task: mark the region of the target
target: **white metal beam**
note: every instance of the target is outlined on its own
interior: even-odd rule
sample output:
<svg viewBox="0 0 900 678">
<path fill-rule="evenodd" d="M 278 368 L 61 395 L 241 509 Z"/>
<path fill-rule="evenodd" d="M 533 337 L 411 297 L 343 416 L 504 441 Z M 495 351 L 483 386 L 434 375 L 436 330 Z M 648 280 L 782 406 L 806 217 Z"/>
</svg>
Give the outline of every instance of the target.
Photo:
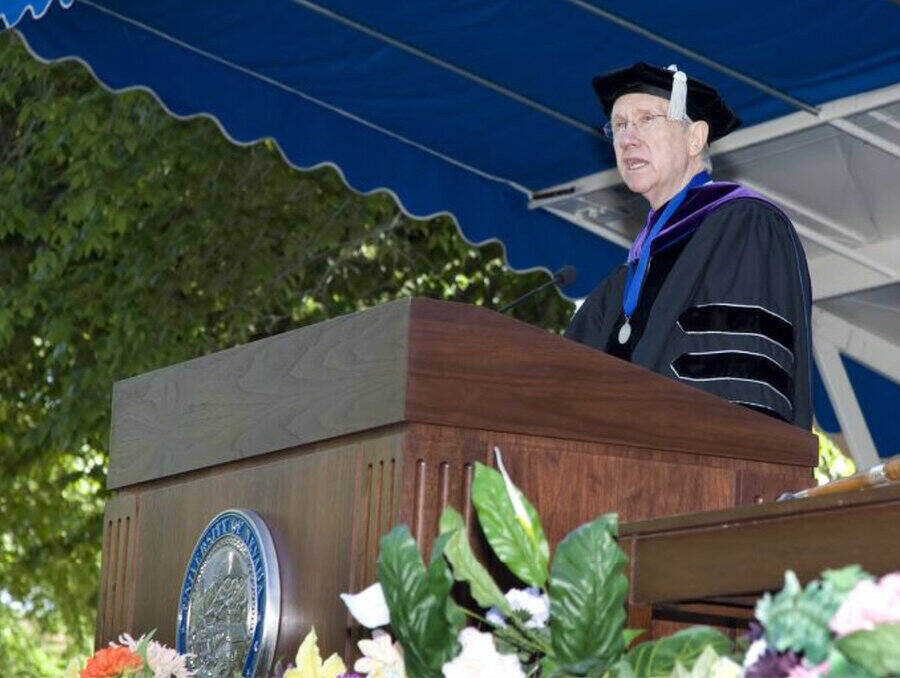
<svg viewBox="0 0 900 678">
<path fill-rule="evenodd" d="M 900 84 L 895 84 L 886 87 L 820 104 L 818 115 L 814 115 L 801 111 L 733 132 L 723 139 L 714 143 L 711 147 L 712 155 L 718 155 L 815 127 L 838 118 L 845 118 L 874 109 L 886 106 L 900 101 Z"/>
<path fill-rule="evenodd" d="M 885 138 L 870 131 L 856 124 L 841 118 L 835 118 L 829 122 L 830 125 L 896 158 L 900 158 L 900 144 L 893 143 Z"/>
<path fill-rule="evenodd" d="M 802 237 L 823 247 L 836 254 L 853 261 L 882 276 L 881 284 L 885 284 L 897 278 L 897 271 L 889 266 L 875 261 L 854 249 L 841 244 L 828 237 L 821 234 L 804 223 L 794 219 L 793 224 L 798 234 Z"/>
<path fill-rule="evenodd" d="M 814 335 L 813 346 L 815 358 L 826 389 L 845 438 L 849 446 L 849 453 L 860 469 L 867 469 L 879 463 L 878 454 L 852 387 L 841 360 L 838 349 L 825 338 Z"/>
<path fill-rule="evenodd" d="M 900 101 L 900 83 L 890 86 L 825 103 L 819 107 L 819 113 L 815 115 L 801 111 L 733 132 L 723 139 L 712 144 L 710 150 L 713 157 L 804 130 Z M 623 183 L 615 167 L 540 190 L 536 194 L 551 193 L 572 188 L 568 193 L 548 198 L 529 201 L 529 208 L 540 207 L 587 193 L 608 188 Z M 877 136 L 875 141 L 889 143 L 882 138 Z"/>
<path fill-rule="evenodd" d="M 897 130 L 900 130 L 900 121 L 890 115 L 880 111 L 870 111 L 867 115 L 878 121 L 887 125 Z"/>
<path fill-rule="evenodd" d="M 856 243 L 861 243 L 862 239 L 859 233 L 832 218 L 781 193 L 768 187 L 763 186 L 742 176 L 734 178 L 736 182 L 766 196 L 778 204 L 787 208 L 806 218 L 817 222 L 830 229 L 843 235 Z"/>
<path fill-rule="evenodd" d="M 900 383 L 900 346 L 895 344 L 852 324 L 833 314 L 814 306 L 812 313 L 812 327 L 816 337 L 825 340 L 846 355 L 864 364 L 893 381 Z"/>
<path fill-rule="evenodd" d="M 812 284 L 813 302 L 865 290 L 900 281 L 900 238 L 896 238 L 854 248 L 853 252 L 869 261 L 877 263 L 890 269 L 890 275 L 859 263 L 841 254 L 832 254 L 809 259 L 809 267 Z"/>
</svg>

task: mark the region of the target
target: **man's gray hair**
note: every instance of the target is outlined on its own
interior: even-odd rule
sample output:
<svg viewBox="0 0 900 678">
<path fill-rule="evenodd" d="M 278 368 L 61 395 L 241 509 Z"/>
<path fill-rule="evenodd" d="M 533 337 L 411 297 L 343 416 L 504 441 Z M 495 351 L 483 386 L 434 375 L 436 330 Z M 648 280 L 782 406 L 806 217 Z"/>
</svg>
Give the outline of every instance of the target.
<svg viewBox="0 0 900 678">
<path fill-rule="evenodd" d="M 704 168 L 707 173 L 712 173 L 712 163 L 710 151 L 709 144 L 705 144 L 703 149 L 701 150 L 700 157 L 701 162 Z"/>
</svg>

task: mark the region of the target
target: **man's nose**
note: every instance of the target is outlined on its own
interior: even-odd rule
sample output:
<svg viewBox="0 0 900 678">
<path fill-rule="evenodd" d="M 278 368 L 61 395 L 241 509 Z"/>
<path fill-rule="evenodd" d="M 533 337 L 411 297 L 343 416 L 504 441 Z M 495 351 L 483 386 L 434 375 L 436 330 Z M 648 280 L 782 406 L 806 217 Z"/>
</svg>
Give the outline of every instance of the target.
<svg viewBox="0 0 900 678">
<path fill-rule="evenodd" d="M 625 130 L 618 135 L 615 140 L 623 149 L 637 145 L 641 140 L 638 134 L 636 125 L 632 124 L 628 124 Z"/>
</svg>

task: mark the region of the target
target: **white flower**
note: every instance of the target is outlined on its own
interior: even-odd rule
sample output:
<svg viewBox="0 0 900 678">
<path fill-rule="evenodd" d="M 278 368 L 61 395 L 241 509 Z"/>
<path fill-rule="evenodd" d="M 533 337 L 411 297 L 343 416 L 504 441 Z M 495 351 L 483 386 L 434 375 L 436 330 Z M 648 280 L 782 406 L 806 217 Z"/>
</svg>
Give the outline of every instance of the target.
<svg viewBox="0 0 900 678">
<path fill-rule="evenodd" d="M 146 645 L 146 657 L 148 666 L 153 672 L 153 678 L 189 678 L 194 675 L 194 671 L 189 671 L 186 665 L 187 656 L 180 654 L 175 650 L 165 646 L 151 639 Z M 119 643 L 135 653 L 144 636 L 136 640 L 126 633 L 119 636 Z"/>
<path fill-rule="evenodd" d="M 506 622 L 499 608 L 497 607 L 491 607 L 486 614 L 486 620 L 491 624 L 497 627 L 506 628 Z"/>
<path fill-rule="evenodd" d="M 760 657 L 765 653 L 767 646 L 766 642 L 764 638 L 759 638 L 750 645 L 747 650 L 743 663 L 744 668 L 748 668 L 757 662 Z"/>
<path fill-rule="evenodd" d="M 526 589 L 511 589 L 506 593 L 505 597 L 513 610 L 527 613 L 529 618 L 524 624 L 526 628 L 541 628 L 546 626 L 549 619 L 550 605 L 548 596 L 532 586 Z"/>
<path fill-rule="evenodd" d="M 370 629 L 386 626 L 390 623 L 390 612 L 380 583 L 376 583 L 356 594 L 341 593 L 340 596 L 354 618 L 361 624 Z"/>
<path fill-rule="evenodd" d="M 550 610 L 549 599 L 547 595 L 541 593 L 536 587 L 530 587 L 526 589 L 511 589 L 505 594 L 505 598 L 516 615 L 518 619 L 524 619 L 524 627 L 529 628 L 542 628 L 546 626 L 549 619 Z M 491 608 L 488 612 L 486 617 L 488 622 L 502 628 L 507 626 L 499 608 Z"/>
<path fill-rule="evenodd" d="M 364 656 L 354 663 L 354 671 L 364 674 L 370 678 L 406 678 L 405 667 L 401 648 L 399 644 L 393 643 L 390 635 L 377 629 L 373 634 L 371 640 L 360 640 L 357 645 Z"/>
<path fill-rule="evenodd" d="M 525 678 L 517 657 L 513 655 L 502 655 L 497 652 L 491 634 L 480 632 L 470 626 L 460 631 L 459 640 L 462 646 L 462 651 L 457 657 L 443 665 L 442 670 L 444 678 Z"/>
</svg>

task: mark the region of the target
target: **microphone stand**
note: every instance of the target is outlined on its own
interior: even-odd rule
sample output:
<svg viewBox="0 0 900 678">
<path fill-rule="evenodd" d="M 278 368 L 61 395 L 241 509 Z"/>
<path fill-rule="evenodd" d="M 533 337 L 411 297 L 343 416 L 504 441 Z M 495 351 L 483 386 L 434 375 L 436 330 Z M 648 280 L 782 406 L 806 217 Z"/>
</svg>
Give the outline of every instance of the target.
<svg viewBox="0 0 900 678">
<path fill-rule="evenodd" d="M 564 266 L 555 273 L 551 280 L 531 290 L 513 301 L 498 309 L 498 313 L 503 313 L 517 305 L 529 297 L 552 286 L 557 285 L 566 286 L 574 282 L 577 276 L 577 272 L 575 268 L 571 266 Z"/>
</svg>

